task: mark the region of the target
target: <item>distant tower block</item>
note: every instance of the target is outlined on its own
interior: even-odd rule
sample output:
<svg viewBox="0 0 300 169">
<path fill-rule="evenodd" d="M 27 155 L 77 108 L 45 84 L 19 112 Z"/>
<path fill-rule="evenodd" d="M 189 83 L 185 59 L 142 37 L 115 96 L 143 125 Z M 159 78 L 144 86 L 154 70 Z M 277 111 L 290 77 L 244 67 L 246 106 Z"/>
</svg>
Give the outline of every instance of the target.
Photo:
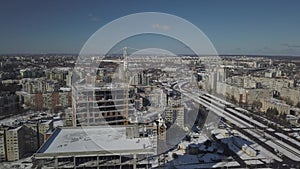
<svg viewBox="0 0 300 169">
<path fill-rule="evenodd" d="M 159 137 L 158 138 L 159 140 L 166 141 L 166 133 L 167 125 L 166 127 L 165 122 L 161 116 L 162 115 L 159 115 L 158 124 L 158 132 L 157 132 Z"/>
</svg>

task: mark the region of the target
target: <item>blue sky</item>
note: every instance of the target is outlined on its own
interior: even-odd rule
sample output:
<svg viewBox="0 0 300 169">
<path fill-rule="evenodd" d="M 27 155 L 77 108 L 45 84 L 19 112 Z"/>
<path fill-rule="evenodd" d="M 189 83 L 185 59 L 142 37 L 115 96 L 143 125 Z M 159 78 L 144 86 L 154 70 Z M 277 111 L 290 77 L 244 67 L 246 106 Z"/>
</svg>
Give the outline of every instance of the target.
<svg viewBox="0 0 300 169">
<path fill-rule="evenodd" d="M 160 12 L 172 14 L 188 20 L 202 30 L 213 43 L 219 54 L 251 54 L 300 55 L 300 1 L 294 0 L 285 1 L 267 0 L 248 1 L 232 0 L 225 1 L 219 0 L 196 1 L 162 0 L 140 0 L 124 1 L 109 0 L 105 1 L 97 0 L 72 0 L 50 0 L 46 1 L 30 0 L 19 1 L 17 0 L 2 0 L 0 7 L 0 53 L 78 53 L 88 38 L 101 27 L 113 20 L 126 15 L 141 12 Z"/>
</svg>

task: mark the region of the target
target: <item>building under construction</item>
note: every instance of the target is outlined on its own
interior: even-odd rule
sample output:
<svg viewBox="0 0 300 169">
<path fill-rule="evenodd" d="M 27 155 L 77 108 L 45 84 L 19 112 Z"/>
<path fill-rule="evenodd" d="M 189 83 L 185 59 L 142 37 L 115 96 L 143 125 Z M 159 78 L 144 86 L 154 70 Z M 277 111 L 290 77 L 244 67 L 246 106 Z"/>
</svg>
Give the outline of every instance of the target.
<svg viewBox="0 0 300 169">
<path fill-rule="evenodd" d="M 87 65 L 83 64 L 84 66 L 82 70 L 77 70 L 72 86 L 73 114 L 73 126 L 84 125 L 82 126 L 92 125 L 114 124 L 115 125 L 128 124 L 128 117 L 134 110 L 133 102 L 131 92 L 131 88 L 128 82 L 126 49 L 124 49 L 124 55 L 122 60 L 119 58 L 106 58 L 98 60 L 97 58 L 93 58 L 93 61 L 87 61 Z M 89 65 L 95 61 L 98 65 L 96 66 Z"/>
<path fill-rule="evenodd" d="M 125 100 L 124 97 L 124 88 L 119 85 L 110 85 L 99 87 L 93 87 L 85 85 L 79 86 L 73 87 L 73 97 L 76 98 L 73 103 L 73 110 L 74 110 L 73 114 L 76 118 L 74 126 L 83 125 L 92 125 L 115 124 L 124 124 L 128 119 L 128 114 L 134 109 L 132 100 L 130 96 Z"/>
<path fill-rule="evenodd" d="M 59 168 L 62 169 L 66 168 L 87 169 L 116 169 L 114 168 L 123 169 L 150 168 L 157 163 L 155 163 L 156 148 L 157 144 L 155 135 L 148 137 L 143 137 L 139 136 L 139 130 L 134 126 L 118 126 L 103 126 L 67 128 L 57 128 L 55 131 L 47 141 L 38 151 L 33 157 L 33 168 L 40 168 L 55 169 Z"/>
<path fill-rule="evenodd" d="M 99 168 L 150 168 L 157 164 L 157 154 L 161 153 L 161 142 L 165 142 L 166 138 L 166 126 L 162 116 L 157 122 L 158 115 L 155 113 L 140 117 L 146 119 L 147 123 L 135 122 L 133 117 L 137 117 L 136 115 L 137 107 L 134 99 L 136 87 L 135 85 L 130 86 L 131 83 L 127 68 L 127 64 L 126 47 L 124 51 L 123 59 L 111 58 L 101 59 L 98 66 L 96 68 L 88 64 L 82 64 L 82 67 L 77 67 L 74 74 L 76 80 L 72 83 L 72 92 L 73 128 L 58 128 L 34 156 L 34 166 L 37 168 Z M 96 63 L 98 58 L 93 58 Z M 159 103 L 151 105 L 153 106 L 158 105 Z M 143 82 L 141 78 L 137 80 Z M 149 86 L 149 82 L 144 84 Z"/>
</svg>

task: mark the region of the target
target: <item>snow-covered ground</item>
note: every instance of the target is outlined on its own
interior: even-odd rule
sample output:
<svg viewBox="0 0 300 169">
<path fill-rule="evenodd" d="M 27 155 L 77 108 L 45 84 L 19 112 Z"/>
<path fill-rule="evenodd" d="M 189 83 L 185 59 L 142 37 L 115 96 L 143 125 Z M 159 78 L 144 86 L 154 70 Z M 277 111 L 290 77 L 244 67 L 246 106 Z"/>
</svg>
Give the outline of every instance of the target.
<svg viewBox="0 0 300 169">
<path fill-rule="evenodd" d="M 274 159 L 278 161 L 283 161 L 274 154 L 264 148 L 246 136 L 239 132 L 235 130 L 231 132 L 238 134 L 236 135 L 240 136 L 234 139 L 235 143 L 239 145 L 239 146 L 243 145 L 244 142 L 245 144 L 244 140 L 248 140 L 247 141 L 251 147 L 258 151 L 258 152 L 257 156 L 253 157 L 250 156 L 245 153 L 244 153 L 240 147 L 237 154 L 244 160 L 251 160 L 260 159 L 263 161 L 269 162 L 272 159 Z M 261 137 L 262 142 L 267 140 L 262 137 L 263 136 L 258 136 L 255 132 L 252 133 L 257 135 L 257 137 Z M 220 134 L 216 136 L 218 137 L 216 138 L 227 138 Z M 226 129 L 218 129 L 220 132 Z M 235 149 L 236 145 L 232 148 Z M 230 141 L 228 138 L 227 141 Z M 252 132 L 251 130 L 250 132 Z"/>
<path fill-rule="evenodd" d="M 19 122 L 22 121 L 27 118 L 26 116 L 16 115 L 11 117 L 10 117 L 0 120 L 0 125 L 7 125 L 9 126 L 14 125 L 15 122 Z"/>
<path fill-rule="evenodd" d="M 54 128 L 59 127 L 63 127 L 64 125 L 63 120 L 55 120 L 57 121 L 53 121 L 53 126 Z"/>
<path fill-rule="evenodd" d="M 199 135 L 196 135 L 196 137 L 191 137 L 191 141 L 182 141 L 179 145 L 180 148 L 169 152 L 168 155 L 167 162 L 168 160 L 167 167 L 167 168 L 171 168 L 174 167 L 182 169 L 197 168 L 211 168 L 222 167 L 222 166 L 226 167 L 226 166 L 230 167 L 234 166 L 238 167 L 239 165 L 240 164 L 230 157 L 224 155 L 223 153 L 224 151 L 222 147 L 215 142 L 213 141 L 208 141 L 211 143 L 209 147 L 204 144 L 209 140 L 209 137 L 203 134 Z M 199 153 L 193 154 L 187 152 L 190 146 L 194 148 L 199 149 Z M 176 158 L 172 158 L 175 153 L 177 156 Z"/>
</svg>

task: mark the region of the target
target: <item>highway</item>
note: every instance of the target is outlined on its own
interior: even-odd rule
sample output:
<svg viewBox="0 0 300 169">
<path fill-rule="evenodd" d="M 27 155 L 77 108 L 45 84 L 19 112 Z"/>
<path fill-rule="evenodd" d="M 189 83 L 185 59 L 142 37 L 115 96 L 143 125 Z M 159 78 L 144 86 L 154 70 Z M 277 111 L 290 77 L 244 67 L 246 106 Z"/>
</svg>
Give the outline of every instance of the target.
<svg viewBox="0 0 300 169">
<path fill-rule="evenodd" d="M 256 128 L 263 131 L 264 136 L 269 138 L 273 140 L 275 139 L 280 140 L 284 140 L 287 145 L 300 149 L 300 142 L 290 138 L 282 133 L 278 134 L 278 131 L 275 129 L 270 130 L 272 128 L 267 128 L 269 127 L 249 117 L 242 113 L 241 113 L 233 108 L 227 108 L 221 103 L 215 101 L 214 99 L 207 97 L 207 95 L 202 95 L 200 97 L 218 106 L 225 107 L 224 110 L 234 115 L 251 124 Z M 268 129 L 270 129 L 269 130 L 265 130 Z M 275 130 L 276 132 L 274 132 Z"/>
<path fill-rule="evenodd" d="M 272 148 L 273 152 L 278 151 L 283 155 L 289 159 L 289 161 L 300 162 L 300 155 L 299 146 L 293 142 L 288 140 L 280 141 L 285 138 L 279 136 L 273 132 L 266 130 L 267 126 L 231 108 L 226 108 L 226 104 L 231 104 L 225 101 L 222 102 L 221 99 L 218 99 L 206 96 L 207 93 L 202 91 L 198 93 L 191 92 L 183 88 L 188 82 L 186 80 L 177 83 L 173 89 L 185 96 L 202 105 L 217 115 L 229 121 L 236 126 L 241 129 L 248 134 L 263 142 L 265 142 L 264 146 L 270 146 L 265 148 L 269 149 Z M 281 156 L 277 154 L 279 157 Z"/>
</svg>

